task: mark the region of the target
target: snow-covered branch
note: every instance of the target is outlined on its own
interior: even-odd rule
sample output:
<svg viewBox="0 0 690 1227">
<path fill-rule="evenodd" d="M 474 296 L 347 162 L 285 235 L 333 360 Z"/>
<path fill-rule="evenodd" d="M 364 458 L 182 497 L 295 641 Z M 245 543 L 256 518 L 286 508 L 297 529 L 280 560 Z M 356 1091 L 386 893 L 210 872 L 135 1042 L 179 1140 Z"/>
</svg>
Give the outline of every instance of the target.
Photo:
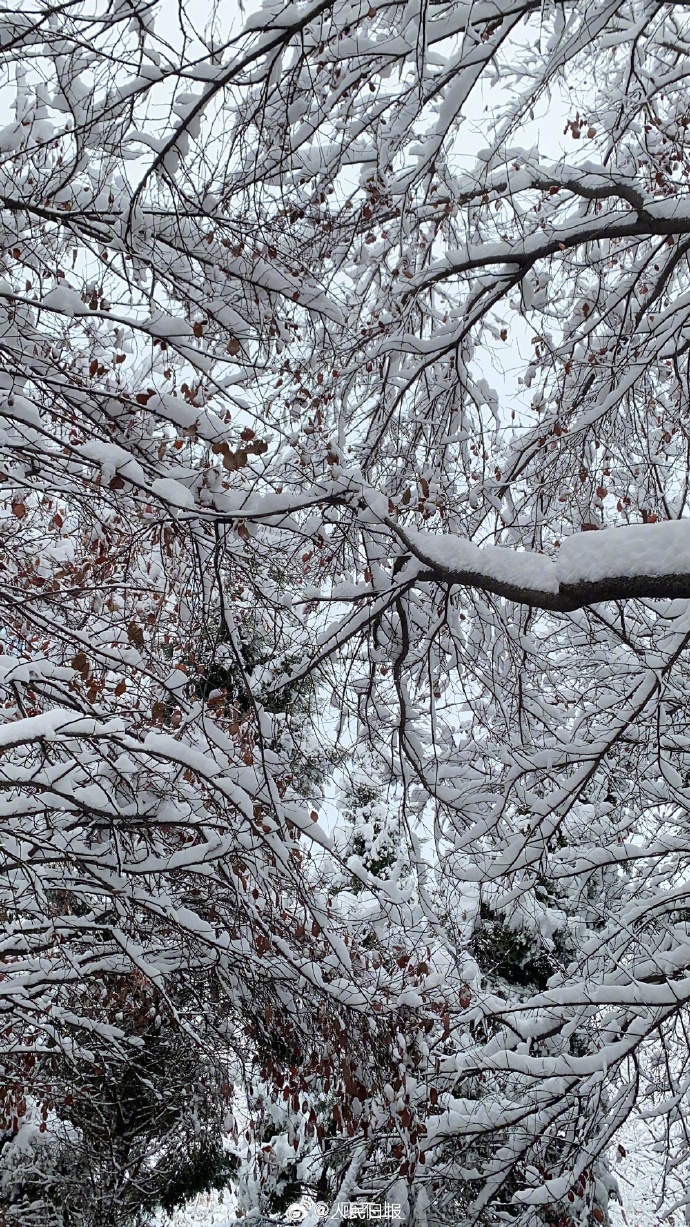
<svg viewBox="0 0 690 1227">
<path fill-rule="evenodd" d="M 538 609 L 566 612 L 609 601 L 661 598 L 690 598 L 690 519 L 576 533 L 562 539 L 552 558 L 529 550 L 517 551 L 507 546 L 482 546 L 450 534 L 435 534 L 391 525 L 395 534 L 426 569 L 417 573 L 418 582 L 433 579 L 446 584 L 477 588 Z"/>
</svg>

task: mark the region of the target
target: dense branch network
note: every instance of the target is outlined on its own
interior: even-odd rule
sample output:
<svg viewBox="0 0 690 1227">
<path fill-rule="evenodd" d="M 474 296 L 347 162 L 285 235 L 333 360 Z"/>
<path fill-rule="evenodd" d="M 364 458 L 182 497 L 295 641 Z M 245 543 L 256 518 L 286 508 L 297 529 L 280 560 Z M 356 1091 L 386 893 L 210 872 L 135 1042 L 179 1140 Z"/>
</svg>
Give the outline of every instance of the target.
<svg viewBox="0 0 690 1227">
<path fill-rule="evenodd" d="M 0 132 L 0 621 L 0 868 L 2 1118 L 8 1221 L 52 1223 L 82 1155 L 95 1163 L 92 1194 L 68 1210 L 78 1227 L 137 1223 L 157 1205 L 174 1205 L 180 1138 L 189 1138 L 199 1181 L 232 1149 L 235 1190 L 245 1212 L 275 1215 L 301 1193 L 398 1201 L 411 1222 L 571 1227 L 606 1222 L 615 1189 L 610 1146 L 631 1113 L 643 1106 L 674 1180 L 690 1157 L 682 1120 L 688 1084 L 690 721 L 690 148 L 687 6 L 653 0 L 269 3 L 232 25 L 222 9 L 68 2 L 0 13 L 0 62 L 14 117 Z M 131 1133 L 116 1126 L 124 1097 L 131 1106 Z M 83 1087 L 100 1108 L 90 1120 Z"/>
</svg>

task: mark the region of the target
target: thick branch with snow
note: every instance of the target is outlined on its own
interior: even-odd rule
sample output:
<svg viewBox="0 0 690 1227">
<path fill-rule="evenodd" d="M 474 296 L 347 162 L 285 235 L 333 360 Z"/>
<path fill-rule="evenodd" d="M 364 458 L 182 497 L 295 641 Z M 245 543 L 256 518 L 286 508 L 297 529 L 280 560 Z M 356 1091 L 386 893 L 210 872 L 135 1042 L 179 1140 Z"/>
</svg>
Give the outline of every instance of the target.
<svg viewBox="0 0 690 1227">
<path fill-rule="evenodd" d="M 585 532 L 563 538 L 552 558 L 529 550 L 517 551 L 507 546 L 481 546 L 452 535 L 396 529 L 396 534 L 426 570 L 418 573 L 418 580 L 435 579 L 443 583 L 475 588 L 539 609 L 565 613 L 603 602 L 655 598 L 690 598 L 690 519 Z"/>
</svg>

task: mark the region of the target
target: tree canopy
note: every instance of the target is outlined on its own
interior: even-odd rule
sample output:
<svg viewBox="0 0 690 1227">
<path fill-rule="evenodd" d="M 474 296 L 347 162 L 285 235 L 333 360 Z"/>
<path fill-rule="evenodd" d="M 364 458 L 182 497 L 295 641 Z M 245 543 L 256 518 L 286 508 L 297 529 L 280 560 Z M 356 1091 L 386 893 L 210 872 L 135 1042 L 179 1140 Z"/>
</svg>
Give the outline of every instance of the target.
<svg viewBox="0 0 690 1227">
<path fill-rule="evenodd" d="M 688 1011 L 690 996 L 690 264 L 689 6 L 660 0 L 273 0 L 249 9 L 129 0 L 32 0 L 0 14 L 5 126 L 0 129 L 0 851 L 2 1211 L 7 1221 L 122 1227 L 231 1171 L 243 1211 L 274 1216 L 308 1190 L 327 1201 L 389 1199 L 416 1223 L 573 1227 L 608 1222 L 617 1132 L 632 1112 L 645 1111 L 671 1173 L 687 1163 Z M 76 1154 L 88 1168 L 93 1196 L 65 1209 Z"/>
</svg>

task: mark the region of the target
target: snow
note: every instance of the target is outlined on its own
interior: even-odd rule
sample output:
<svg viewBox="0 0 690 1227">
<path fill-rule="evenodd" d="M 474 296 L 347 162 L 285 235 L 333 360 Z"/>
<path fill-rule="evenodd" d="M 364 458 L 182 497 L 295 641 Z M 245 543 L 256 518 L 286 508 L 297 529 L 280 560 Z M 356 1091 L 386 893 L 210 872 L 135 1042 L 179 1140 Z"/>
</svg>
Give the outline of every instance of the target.
<svg viewBox="0 0 690 1227">
<path fill-rule="evenodd" d="M 51 739 L 58 735 L 63 736 L 73 735 L 92 730 L 95 721 L 82 719 L 78 714 L 68 709 L 55 708 L 40 715 L 0 724 L 0 747 L 7 747 L 35 741 L 41 738 Z"/>
<path fill-rule="evenodd" d="M 16 123 L 12 123 L 0 129 L 0 152 L 5 153 L 12 152 L 18 148 L 21 144 L 23 136 L 21 125 Z"/>
<path fill-rule="evenodd" d="M 449 535 L 433 535 L 414 530 L 405 530 L 405 538 L 420 559 L 449 572 L 466 574 L 525 589 L 554 593 L 558 593 L 558 578 L 555 566 L 547 557 L 525 551 L 518 552 L 508 547 L 496 546 L 479 547 L 469 540 Z"/>
<path fill-rule="evenodd" d="M 117 473 L 138 485 L 146 485 L 146 477 L 140 464 L 125 448 L 109 442 L 93 439 L 78 447 L 78 451 L 84 458 L 101 464 L 105 481 Z"/>
<path fill-rule="evenodd" d="M 82 300 L 78 292 L 66 286 L 58 286 L 42 298 L 39 305 L 44 308 L 71 316 L 89 314 L 89 310 L 87 306 Z"/>
<path fill-rule="evenodd" d="M 637 1117 L 632 1117 L 625 1124 L 616 1138 L 616 1143 L 611 1149 L 611 1169 L 617 1183 L 620 1200 L 610 1200 L 609 1211 L 612 1227 L 660 1227 L 663 1222 L 672 1223 L 665 1215 L 676 1201 L 687 1195 L 687 1169 L 684 1164 L 667 1176 L 666 1198 L 662 1193 L 663 1172 L 665 1149 L 658 1151 L 656 1138 L 648 1126 Z M 625 1152 L 623 1156 L 618 1149 L 619 1143 Z"/>
<path fill-rule="evenodd" d="M 180 508 L 194 508 L 195 502 L 193 493 L 180 482 L 172 478 L 158 478 L 152 482 L 151 487 L 152 493 L 167 503 Z"/>
<path fill-rule="evenodd" d="M 525 6 L 441 1 L 419 26 L 423 6 L 343 6 L 336 25 L 316 7 L 268 0 L 249 37 L 218 31 L 217 51 L 177 40 L 171 8 L 159 38 L 147 10 L 98 69 L 110 36 L 83 28 L 84 66 L 67 21 L 41 32 L 45 82 L 20 82 L 12 126 L 0 132 L 0 149 L 37 141 L 55 105 L 82 133 L 75 170 L 68 135 L 58 179 L 53 159 L 20 153 L 5 165 L 2 414 L 5 629 L 0 660 L 2 811 L 7 880 L 3 1006 L 19 986 L 43 1036 L 78 1023 L 81 975 L 142 968 L 200 985 L 191 1013 L 202 1027 L 202 964 L 213 957 L 240 1013 L 272 994 L 321 1036 L 307 981 L 336 1007 L 356 1006 L 375 1032 L 377 1007 L 419 1045 L 410 1072 L 374 1071 L 370 1136 L 340 1195 L 383 1181 L 377 1155 L 404 1100 L 422 1114 L 436 1074 L 442 1115 L 430 1119 L 428 1190 L 442 1137 L 485 1134 L 475 1156 L 491 1219 L 491 1182 L 519 1151 L 520 1214 L 567 1191 L 562 1171 L 534 1169 L 544 1130 L 575 1139 L 573 1172 L 619 1093 L 618 1070 L 640 1059 L 639 1106 L 662 1114 L 646 1121 L 636 1159 L 679 1106 L 686 1051 L 678 1020 L 690 997 L 690 923 L 687 914 L 690 684 L 684 651 L 690 601 L 630 602 L 554 620 L 538 611 L 602 599 L 592 586 L 644 580 L 647 594 L 690 591 L 690 519 L 577 532 L 580 523 L 686 512 L 688 398 L 672 360 L 689 349 L 690 306 L 681 235 L 690 233 L 688 195 L 677 176 L 653 174 L 683 140 L 685 69 L 663 43 L 673 16 L 610 0 L 535 11 L 529 40 L 508 33 Z M 546 158 L 542 120 L 576 47 L 593 51 L 592 114 L 615 131 L 560 158 L 561 132 Z M 559 971 L 530 986 L 471 944 L 482 901 L 499 914 L 507 932 L 558 958 Z M 202 702 L 227 626 L 260 639 L 250 694 Z M 374 819 L 361 822 L 357 858 L 328 812 L 335 780 L 355 805 L 360 784 L 375 794 L 393 858 L 374 874 Z M 637 86 L 628 98 L 628 47 L 648 69 L 659 98 L 658 121 L 641 132 Z M 229 477 L 207 443 L 253 436 L 270 446 Z M 284 712 L 265 695 L 288 671 L 316 681 L 312 702 Z M 204 1227 L 236 1220 L 234 1203 L 203 1196 L 172 1219 Z M 101 123 L 104 89 L 110 101 L 136 96 L 139 131 Z M 51 906 L 57 878 L 94 911 Z M 602 56 L 586 41 L 601 27 L 622 53 Z M 536 607 L 514 611 L 482 598 L 484 589 Z M 13 17 L 19 44 L 2 43 L 20 64 L 27 17 Z M 179 707 L 158 732 L 165 685 Z M 271 935 L 270 953 L 251 943 L 255 920 Z M 436 580 L 478 589 L 443 599 Z M 104 319 L 106 291 L 128 315 Z M 669 1048 L 669 1069 L 653 1055 L 657 1034 Z M 171 179 L 195 139 L 201 142 L 176 183 Z M 559 935 L 573 939 L 573 963 L 560 956 Z M 291 925 L 295 905 L 318 930 Z M 376 1102 L 378 1074 L 397 1086 Z M 205 126 L 189 112 L 208 97 Z M 412 514 L 423 492 L 430 521 Z M 659 278 L 641 272 L 652 250 Z M 407 1205 L 407 1178 L 392 1196 Z M 166 155 L 167 174 L 145 148 Z M 637 239 L 651 217 L 657 234 Z"/>
<path fill-rule="evenodd" d="M 229 1191 L 200 1194 L 170 1216 L 161 1213 L 155 1220 L 155 1227 L 237 1227 L 238 1219 L 235 1212 L 235 1199 Z"/>
<path fill-rule="evenodd" d="M 575 585 L 587 581 L 591 582 L 614 577 L 666 576 L 690 573 L 690 518 L 650 524 L 644 524 L 584 533 L 568 537 L 563 540 L 556 566 L 559 583 Z"/>
<path fill-rule="evenodd" d="M 652 579 L 690 574 L 690 518 L 649 524 L 607 528 L 600 531 L 587 531 L 564 538 L 554 560 L 545 555 L 498 546 L 479 547 L 469 540 L 455 536 L 425 533 L 418 530 L 405 529 L 403 536 L 420 560 L 454 576 L 466 576 L 465 582 L 478 582 L 483 579 L 525 592 L 557 594 L 562 586 L 577 586 L 612 579 L 648 577 Z"/>
<path fill-rule="evenodd" d="M 151 316 L 143 325 L 152 335 L 164 339 L 175 339 L 193 337 L 193 328 L 187 321 L 167 314 L 161 311 Z"/>
</svg>

